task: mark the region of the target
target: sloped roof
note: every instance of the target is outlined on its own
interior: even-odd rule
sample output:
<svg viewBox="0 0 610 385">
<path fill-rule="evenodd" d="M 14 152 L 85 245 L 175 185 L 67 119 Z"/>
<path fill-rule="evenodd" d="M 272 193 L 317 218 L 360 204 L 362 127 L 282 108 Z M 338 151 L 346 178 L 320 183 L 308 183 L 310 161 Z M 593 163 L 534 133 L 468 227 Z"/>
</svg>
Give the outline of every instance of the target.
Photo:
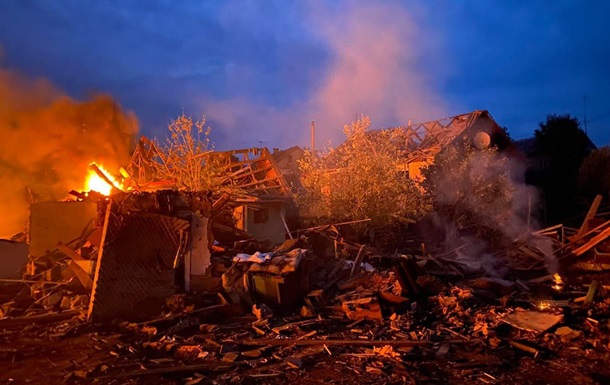
<svg viewBox="0 0 610 385">
<path fill-rule="evenodd" d="M 520 152 L 524 155 L 529 156 L 533 154 L 534 153 L 535 145 L 535 137 L 521 139 L 514 141 L 515 145 Z"/>
</svg>

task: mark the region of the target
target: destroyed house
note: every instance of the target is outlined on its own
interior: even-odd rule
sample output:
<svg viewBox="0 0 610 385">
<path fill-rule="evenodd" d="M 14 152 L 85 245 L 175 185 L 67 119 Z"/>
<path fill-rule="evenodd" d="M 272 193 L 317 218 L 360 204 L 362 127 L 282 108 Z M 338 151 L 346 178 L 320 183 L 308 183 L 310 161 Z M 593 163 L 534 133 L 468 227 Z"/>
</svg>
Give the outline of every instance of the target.
<svg viewBox="0 0 610 385">
<path fill-rule="evenodd" d="M 65 282 L 63 289 L 83 295 L 67 299 L 82 302 L 82 298 L 90 296 L 88 318 L 94 320 L 122 317 L 136 319 L 156 314 L 167 297 L 179 291 L 188 291 L 199 286 L 210 264 L 209 231 L 212 203 L 205 193 L 160 190 L 153 192 L 115 192 L 108 197 L 93 193 L 87 195 L 76 193 L 78 201 L 32 203 L 28 238 L 29 252 L 24 278 L 44 282 Z M 64 305 L 70 309 L 74 305 L 69 302 Z"/>
<path fill-rule="evenodd" d="M 230 160 L 226 165 L 228 182 L 244 191 L 243 195 L 232 198 L 226 203 L 232 209 L 235 226 L 258 239 L 267 239 L 275 243 L 281 243 L 285 240 L 288 229 L 286 222 L 286 209 L 292 198 L 292 193 L 283 175 L 270 152 L 265 148 L 251 148 L 253 149 L 234 150 L 225 152 Z"/>
<path fill-rule="evenodd" d="M 286 237 L 287 228 L 286 219 L 286 208 L 293 198 L 288 184 L 274 158 L 267 148 L 252 148 L 217 152 L 210 152 L 205 154 L 208 160 L 214 163 L 215 168 L 224 175 L 221 184 L 233 190 L 233 193 L 211 192 L 214 200 L 214 234 L 231 234 L 242 237 L 248 234 L 257 239 L 267 239 L 275 243 L 282 243 Z M 162 188 L 180 188 L 173 181 L 156 179 L 158 168 L 163 166 L 163 155 L 153 142 L 143 137 L 136 148 L 127 172 L 134 180 L 136 186 L 145 191 L 152 191 Z"/>
<path fill-rule="evenodd" d="M 476 110 L 471 112 L 437 120 L 389 128 L 402 141 L 401 146 L 407 154 L 404 171 L 407 171 L 410 178 L 417 180 L 421 179 L 421 170 L 433 162 L 436 155 L 449 146 L 460 143 L 469 143 L 480 149 L 495 145 L 502 149 L 510 141 L 504 131 L 496 122 L 487 110 Z M 374 130 L 370 133 L 374 135 L 378 130 Z"/>
</svg>

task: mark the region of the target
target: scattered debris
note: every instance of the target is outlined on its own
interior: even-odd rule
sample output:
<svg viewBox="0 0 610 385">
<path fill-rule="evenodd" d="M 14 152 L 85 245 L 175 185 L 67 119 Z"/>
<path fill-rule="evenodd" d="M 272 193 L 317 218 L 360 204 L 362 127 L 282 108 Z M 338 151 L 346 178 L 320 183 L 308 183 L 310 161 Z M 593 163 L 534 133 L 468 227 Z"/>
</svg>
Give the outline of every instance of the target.
<svg viewBox="0 0 610 385">
<path fill-rule="evenodd" d="M 339 230 L 341 223 L 292 232 L 295 236 L 279 246 L 248 239 L 211 247 L 206 290 L 185 290 L 184 262 L 188 251 L 190 221 L 183 216 L 193 212 L 194 195 L 140 194 L 136 199 L 125 193 L 117 202 L 100 207 L 99 216 L 72 242 L 63 242 L 43 256 L 30 259 L 23 279 L 4 280 L 0 310 L 0 359 L 9 366 L 7 373 L 18 373 L 17 364 L 22 358 L 38 362 L 46 382 L 80 383 L 142 377 L 146 381 L 165 380 L 191 384 L 208 383 L 212 375 L 221 384 L 256 380 L 288 382 L 317 371 L 333 372 L 337 367 L 359 376 L 395 383 L 420 383 L 450 376 L 460 382 L 519 383 L 521 374 L 506 365 L 506 360 L 522 360 L 524 371 L 548 368 L 576 377 L 584 355 L 602 360 L 609 353 L 610 282 L 605 274 L 588 275 L 576 268 L 578 262 L 598 263 L 606 259 L 610 225 L 591 214 L 580 229 L 570 229 L 561 225 L 538 231 L 498 251 L 494 257 L 504 264 L 495 277 L 463 261 L 469 245 L 450 250 L 438 250 L 420 243 L 411 250 L 389 253 L 345 239 Z M 165 236 L 162 246 L 146 249 L 156 242 L 148 231 L 161 223 Z M 162 204 L 178 197 L 187 201 L 182 206 Z M 146 316 L 139 320 L 129 317 L 135 311 Z M 86 317 L 97 312 L 115 317 Z M 69 341 L 78 341 L 78 349 L 69 348 Z M 549 270 L 554 260 L 560 264 L 556 271 Z"/>
</svg>

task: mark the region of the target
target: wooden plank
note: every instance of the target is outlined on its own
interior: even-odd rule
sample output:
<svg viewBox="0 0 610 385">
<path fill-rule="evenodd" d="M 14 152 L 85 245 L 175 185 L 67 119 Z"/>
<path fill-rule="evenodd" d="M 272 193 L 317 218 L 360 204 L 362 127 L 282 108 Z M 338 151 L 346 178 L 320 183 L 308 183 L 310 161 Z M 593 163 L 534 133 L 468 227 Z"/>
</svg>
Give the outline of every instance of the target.
<svg viewBox="0 0 610 385">
<path fill-rule="evenodd" d="M 601 242 L 610 237 L 610 227 L 609 227 L 593 238 L 588 242 L 573 251 L 572 254 L 578 257 L 582 255 Z"/>
<path fill-rule="evenodd" d="M 365 245 L 362 245 L 355 259 L 354 264 L 351 271 L 349 276 L 352 277 L 355 273 L 357 271 L 360 269 L 360 265 L 364 256 L 364 253 Z"/>
<path fill-rule="evenodd" d="M 87 291 L 91 291 L 93 287 L 93 281 L 91 277 L 88 272 L 83 269 L 76 261 L 73 261 L 67 266 L 72 270 L 79 281 Z"/>
<path fill-rule="evenodd" d="M 140 370 L 128 372 L 109 374 L 101 376 L 93 377 L 97 379 L 108 379 L 154 375 L 159 375 L 175 373 L 188 372 L 210 371 L 223 370 L 236 366 L 246 364 L 245 360 L 244 362 L 230 363 L 224 363 L 220 364 L 216 363 L 210 363 L 189 365 L 150 369 Z"/>
<path fill-rule="evenodd" d="M 557 315 L 533 311 L 518 311 L 504 317 L 502 321 L 516 328 L 523 330 L 541 333 L 551 328 L 563 320 L 563 315 Z"/>
<path fill-rule="evenodd" d="M 68 247 L 61 242 L 58 242 L 57 247 L 57 249 L 63 253 L 67 256 L 76 261 L 77 260 L 85 260 L 85 259 L 73 250 Z"/>
<path fill-rule="evenodd" d="M 599 281 L 595 280 L 593 280 L 590 285 L 586 296 L 583 305 L 584 308 L 589 308 L 593 303 L 596 295 L 599 290 L 600 285 Z"/>
<path fill-rule="evenodd" d="M 294 239 L 294 236 L 292 235 L 288 226 L 283 212 L 281 210 L 280 214 L 283 224 L 285 228 L 286 233 L 289 237 L 290 239 Z"/>
<path fill-rule="evenodd" d="M 364 219 L 346 222 L 337 223 L 318 226 L 308 228 L 300 229 L 292 231 L 292 233 L 298 232 L 309 231 L 317 230 L 332 226 L 337 226 L 367 222 L 371 221 L 371 218 L 366 218 L 368 219 Z"/>
<path fill-rule="evenodd" d="M 598 231 L 610 226 L 610 220 L 609 220 L 594 228 L 590 230 L 578 237 L 574 238 L 570 240 L 572 244 L 575 243 L 592 235 Z M 563 228 L 566 229 L 566 227 Z"/>
<path fill-rule="evenodd" d="M 365 340 L 307 340 L 285 339 L 261 339 L 259 340 L 251 339 L 240 341 L 230 343 L 238 343 L 243 345 L 256 346 L 262 346 L 266 345 L 273 346 L 288 346 L 292 345 L 299 346 L 373 346 L 383 346 L 387 345 L 392 346 L 426 346 L 433 343 L 430 341 L 396 340 L 373 340 L 369 341 Z M 438 341 L 451 344 L 461 344 L 468 343 L 471 341 L 457 340 Z"/>
<path fill-rule="evenodd" d="M 553 232 L 563 227 L 563 224 L 558 224 L 556 225 L 538 230 L 531 233 L 533 235 L 541 235 L 549 232 Z"/>
<path fill-rule="evenodd" d="M 175 315 L 170 317 L 160 318 L 143 322 L 138 324 L 141 326 L 152 325 L 169 321 L 190 317 L 196 315 L 200 317 L 204 317 L 210 314 L 215 313 L 220 310 L 229 308 L 228 304 L 224 303 L 224 304 L 213 305 L 195 310 L 189 313 L 184 313 Z"/>
<path fill-rule="evenodd" d="M 102 232 L 101 240 L 98 255 L 96 266 L 96 270 L 94 276 L 90 298 L 89 308 L 88 306 L 87 320 L 90 321 L 94 305 L 94 296 L 98 279 L 99 278 L 100 268 L 102 264 L 103 256 L 104 245 L 107 233 L 110 218 L 111 210 L 113 203 L 112 201 L 109 201 L 107 205 L 106 210 Z"/>
<path fill-rule="evenodd" d="M 8 318 L 0 319 L 0 329 L 14 327 L 20 327 L 33 324 L 38 324 L 47 323 L 69 319 L 80 314 L 78 311 L 66 311 L 66 312 L 46 314 L 31 316 L 12 318 Z"/>
<path fill-rule="evenodd" d="M 57 281 L 51 281 L 35 280 L 13 279 L 0 279 L 0 282 L 13 283 L 37 284 L 44 285 L 55 285 L 59 286 L 61 285 L 65 285 L 69 282 Z"/>
<path fill-rule="evenodd" d="M 595 216 L 600 205 L 602 200 L 602 195 L 597 195 L 594 200 L 580 228 L 576 234 L 575 235 L 576 239 L 577 238 L 587 232 L 588 226 L 588 222 Z"/>
</svg>

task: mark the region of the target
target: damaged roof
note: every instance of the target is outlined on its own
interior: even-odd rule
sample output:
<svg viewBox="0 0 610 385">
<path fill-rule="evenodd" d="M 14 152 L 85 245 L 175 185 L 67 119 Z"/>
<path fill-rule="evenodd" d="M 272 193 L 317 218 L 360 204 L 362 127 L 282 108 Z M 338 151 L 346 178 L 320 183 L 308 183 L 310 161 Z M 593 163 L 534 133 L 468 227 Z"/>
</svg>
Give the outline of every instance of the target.
<svg viewBox="0 0 610 385">
<path fill-rule="evenodd" d="M 468 139 L 467 131 L 472 128 L 477 131 L 482 131 L 490 135 L 502 129 L 491 116 L 487 110 L 476 110 L 471 112 L 453 116 L 437 120 L 411 124 L 407 126 L 393 127 L 386 129 L 398 134 L 403 138 L 405 150 L 409 153 L 407 163 L 419 158 L 432 158 L 439 152 L 459 138 L 466 140 Z M 372 130 L 373 133 L 381 130 Z"/>
<path fill-rule="evenodd" d="M 266 148 L 250 148 L 218 152 L 211 152 L 205 155 L 214 158 L 227 173 L 223 183 L 234 186 L 242 190 L 248 197 L 240 200 L 258 201 L 263 200 L 280 200 L 292 198 L 292 194 L 288 184 L 270 151 Z M 173 188 L 175 183 L 171 180 L 161 181 L 155 179 L 155 169 L 164 163 L 164 155 L 159 150 L 154 142 L 142 136 L 133 155 L 127 171 L 136 182 L 139 188 L 144 191 L 152 191 L 162 188 Z"/>
</svg>

